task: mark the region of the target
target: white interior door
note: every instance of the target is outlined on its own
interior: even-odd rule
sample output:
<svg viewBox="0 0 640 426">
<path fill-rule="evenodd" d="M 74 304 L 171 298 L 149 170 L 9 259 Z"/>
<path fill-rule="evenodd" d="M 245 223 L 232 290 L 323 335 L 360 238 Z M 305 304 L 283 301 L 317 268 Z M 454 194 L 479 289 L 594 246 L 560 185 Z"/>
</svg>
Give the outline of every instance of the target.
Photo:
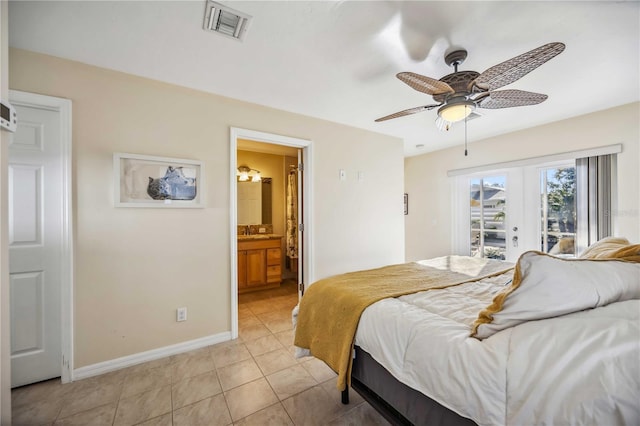
<svg viewBox="0 0 640 426">
<path fill-rule="evenodd" d="M 298 148 L 297 162 L 298 160 L 297 175 L 297 216 L 298 222 L 297 226 L 298 236 L 297 240 L 298 242 L 297 272 L 298 270 L 297 279 L 299 300 L 302 296 L 305 288 L 304 279 L 303 261 L 304 257 L 304 241 L 303 236 L 304 228 L 303 219 L 304 215 L 303 208 L 303 189 L 304 181 L 303 183 L 304 167 L 302 155 L 302 150 Z"/>
<path fill-rule="evenodd" d="M 60 112 L 36 107 L 16 106 L 19 121 L 17 130 L 9 147 L 8 185 L 9 205 L 9 262 L 11 303 L 11 343 L 12 387 L 23 385 L 60 376 L 62 369 L 61 340 L 61 281 L 63 230 L 63 158 L 60 134 Z"/>
</svg>

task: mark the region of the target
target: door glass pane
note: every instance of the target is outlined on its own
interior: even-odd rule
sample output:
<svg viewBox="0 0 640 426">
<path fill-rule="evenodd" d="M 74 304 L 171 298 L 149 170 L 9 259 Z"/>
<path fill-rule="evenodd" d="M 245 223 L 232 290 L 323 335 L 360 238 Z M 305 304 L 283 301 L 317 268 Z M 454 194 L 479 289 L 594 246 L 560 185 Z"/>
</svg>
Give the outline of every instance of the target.
<svg viewBox="0 0 640 426">
<path fill-rule="evenodd" d="M 471 180 L 470 185 L 471 236 L 470 245 L 470 256 L 485 257 L 505 260 L 506 244 L 505 222 L 506 218 L 506 195 L 505 186 L 506 178 L 503 174 L 498 176 L 489 176 Z"/>
<path fill-rule="evenodd" d="M 543 169 L 540 174 L 541 186 L 541 251 L 558 256 L 567 257 L 575 257 L 576 217 L 576 177 L 574 165 L 566 167 L 556 167 Z"/>
<path fill-rule="evenodd" d="M 480 179 L 472 179 L 470 183 L 470 227 L 471 231 L 470 246 L 470 255 L 480 257 L 482 243 L 481 232 L 481 201 L 480 203 L 481 195 L 481 183 Z"/>
</svg>

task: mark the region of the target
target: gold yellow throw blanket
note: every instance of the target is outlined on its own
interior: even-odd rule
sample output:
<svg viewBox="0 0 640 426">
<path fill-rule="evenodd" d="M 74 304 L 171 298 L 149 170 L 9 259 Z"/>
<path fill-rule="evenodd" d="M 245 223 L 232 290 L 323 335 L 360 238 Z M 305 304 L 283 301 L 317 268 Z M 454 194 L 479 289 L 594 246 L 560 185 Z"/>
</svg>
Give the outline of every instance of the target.
<svg viewBox="0 0 640 426">
<path fill-rule="evenodd" d="M 294 343 L 298 347 L 309 349 L 312 355 L 322 360 L 338 374 L 337 388 L 343 391 L 350 382 L 353 344 L 359 320 L 362 313 L 368 306 L 380 300 L 431 289 L 439 289 L 464 283 L 503 273 L 512 268 L 512 264 L 495 260 L 458 256 L 447 256 L 429 260 L 389 266 L 376 269 L 348 273 L 321 280 L 310 286 L 305 293 L 300 303 Z"/>
</svg>

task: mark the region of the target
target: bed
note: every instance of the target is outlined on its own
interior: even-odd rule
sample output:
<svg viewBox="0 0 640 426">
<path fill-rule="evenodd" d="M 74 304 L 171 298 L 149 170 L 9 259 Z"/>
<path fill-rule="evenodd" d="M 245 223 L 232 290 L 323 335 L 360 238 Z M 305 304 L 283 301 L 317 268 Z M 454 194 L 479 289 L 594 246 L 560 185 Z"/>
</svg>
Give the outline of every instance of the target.
<svg viewBox="0 0 640 426">
<path fill-rule="evenodd" d="M 393 424 L 463 425 L 540 424 L 640 424 L 640 310 L 640 246 L 627 243 L 612 251 L 577 260 L 562 259 L 536 252 L 525 253 L 515 265 L 454 255 L 390 268 L 403 273 L 385 277 L 388 268 L 357 272 L 319 281 L 306 292 L 297 311 L 295 341 L 300 355 L 311 354 L 323 360 L 338 373 L 337 391 L 343 391 L 343 402 L 348 402 L 349 384 Z M 355 331 L 342 314 L 360 310 L 343 292 L 350 294 L 355 282 L 377 280 L 386 281 L 383 297 L 369 297 L 364 308 L 357 314 Z M 338 289 L 339 295 L 330 292 L 331 307 L 316 300 L 329 298 L 322 287 Z M 459 264 L 466 264 L 465 278 L 454 272 Z M 424 276 L 434 272 L 440 276 L 434 283 Z M 427 289 L 420 290 L 416 282 L 427 280 Z M 385 288 L 399 281 L 397 293 Z M 404 278 L 405 273 L 414 274 L 414 279 Z"/>
</svg>

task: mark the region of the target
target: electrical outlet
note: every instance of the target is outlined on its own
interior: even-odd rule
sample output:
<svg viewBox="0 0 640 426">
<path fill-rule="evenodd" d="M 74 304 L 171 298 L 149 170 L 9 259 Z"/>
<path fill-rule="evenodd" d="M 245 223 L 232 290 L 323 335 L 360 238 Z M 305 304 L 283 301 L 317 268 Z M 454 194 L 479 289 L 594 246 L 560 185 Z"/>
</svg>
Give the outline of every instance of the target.
<svg viewBox="0 0 640 426">
<path fill-rule="evenodd" d="M 187 319 L 187 308 L 185 307 L 181 307 L 183 308 L 178 308 L 176 312 L 176 320 L 177 322 L 186 321 Z"/>
</svg>

